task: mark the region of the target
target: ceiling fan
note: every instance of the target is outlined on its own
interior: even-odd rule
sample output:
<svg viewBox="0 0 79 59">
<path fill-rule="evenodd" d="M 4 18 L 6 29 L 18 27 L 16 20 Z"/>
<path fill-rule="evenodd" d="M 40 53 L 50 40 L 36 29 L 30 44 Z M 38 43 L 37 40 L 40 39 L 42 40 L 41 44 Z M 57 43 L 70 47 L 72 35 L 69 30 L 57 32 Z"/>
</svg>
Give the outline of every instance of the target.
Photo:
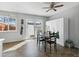
<svg viewBox="0 0 79 59">
<path fill-rule="evenodd" d="M 43 7 L 43 9 L 49 9 L 45 12 L 47 12 L 51 10 L 57 11 L 56 8 L 65 6 L 63 4 L 57 5 L 56 4 L 58 3 L 54 2 L 50 2 L 50 3 L 49 7 Z"/>
</svg>

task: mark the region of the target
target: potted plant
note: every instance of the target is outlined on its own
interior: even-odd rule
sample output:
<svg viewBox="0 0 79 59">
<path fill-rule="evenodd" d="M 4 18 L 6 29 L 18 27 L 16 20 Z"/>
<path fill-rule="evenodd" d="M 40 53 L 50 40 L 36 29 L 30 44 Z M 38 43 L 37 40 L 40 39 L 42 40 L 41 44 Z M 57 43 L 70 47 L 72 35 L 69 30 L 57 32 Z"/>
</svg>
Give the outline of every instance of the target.
<svg viewBox="0 0 79 59">
<path fill-rule="evenodd" d="M 71 48 L 74 47 L 74 44 L 72 40 L 69 39 L 65 41 L 65 47 Z"/>
</svg>

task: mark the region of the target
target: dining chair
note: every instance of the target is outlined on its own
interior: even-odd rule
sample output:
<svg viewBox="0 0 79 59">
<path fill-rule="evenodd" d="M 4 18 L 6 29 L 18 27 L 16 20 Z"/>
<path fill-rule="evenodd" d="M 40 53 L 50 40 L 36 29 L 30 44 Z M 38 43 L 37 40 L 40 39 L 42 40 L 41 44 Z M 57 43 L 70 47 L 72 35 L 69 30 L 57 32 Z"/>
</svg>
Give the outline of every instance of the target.
<svg viewBox="0 0 79 59">
<path fill-rule="evenodd" d="M 50 45 L 50 52 L 51 54 L 52 43 L 54 46 L 54 51 L 57 51 L 57 45 L 56 41 L 58 37 L 59 39 L 59 32 L 55 32 L 57 33 L 53 32 L 53 33 L 49 32 L 49 35 L 50 39 L 45 42 Z"/>
<path fill-rule="evenodd" d="M 44 34 L 41 32 L 37 34 L 37 45 L 38 43 L 40 47 L 40 43 L 42 42 L 42 45 L 45 40 L 44 38 Z"/>
</svg>

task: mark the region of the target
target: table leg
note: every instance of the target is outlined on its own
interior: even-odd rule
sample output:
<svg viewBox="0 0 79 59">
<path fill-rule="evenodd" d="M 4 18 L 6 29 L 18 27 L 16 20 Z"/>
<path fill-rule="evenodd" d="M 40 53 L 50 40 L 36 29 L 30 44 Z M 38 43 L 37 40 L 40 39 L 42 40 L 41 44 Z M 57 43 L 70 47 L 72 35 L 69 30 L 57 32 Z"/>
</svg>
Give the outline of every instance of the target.
<svg viewBox="0 0 79 59">
<path fill-rule="evenodd" d="M 46 53 L 46 40 L 45 38 L 45 43 L 44 48 Z"/>
</svg>

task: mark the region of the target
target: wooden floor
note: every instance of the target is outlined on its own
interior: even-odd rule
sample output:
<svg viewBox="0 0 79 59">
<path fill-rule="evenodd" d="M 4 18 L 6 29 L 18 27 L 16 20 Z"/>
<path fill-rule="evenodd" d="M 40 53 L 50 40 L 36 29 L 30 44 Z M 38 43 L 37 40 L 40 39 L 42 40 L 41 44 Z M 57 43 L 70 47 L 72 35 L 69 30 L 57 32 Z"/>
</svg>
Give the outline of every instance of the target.
<svg viewBox="0 0 79 59">
<path fill-rule="evenodd" d="M 41 44 L 40 48 L 37 44 L 36 40 L 31 40 L 24 45 L 18 49 L 16 50 L 4 53 L 3 52 L 3 57 L 79 57 L 79 49 L 77 49 L 73 48 L 73 49 L 61 47 L 62 46 L 57 45 L 57 51 L 54 50 L 53 45 L 52 48 L 52 53 L 50 55 L 49 46 L 47 48 L 47 52 L 44 51 L 44 46 Z M 10 42 L 9 44 L 11 44 Z M 5 44 L 4 46 L 6 46 Z"/>
</svg>

